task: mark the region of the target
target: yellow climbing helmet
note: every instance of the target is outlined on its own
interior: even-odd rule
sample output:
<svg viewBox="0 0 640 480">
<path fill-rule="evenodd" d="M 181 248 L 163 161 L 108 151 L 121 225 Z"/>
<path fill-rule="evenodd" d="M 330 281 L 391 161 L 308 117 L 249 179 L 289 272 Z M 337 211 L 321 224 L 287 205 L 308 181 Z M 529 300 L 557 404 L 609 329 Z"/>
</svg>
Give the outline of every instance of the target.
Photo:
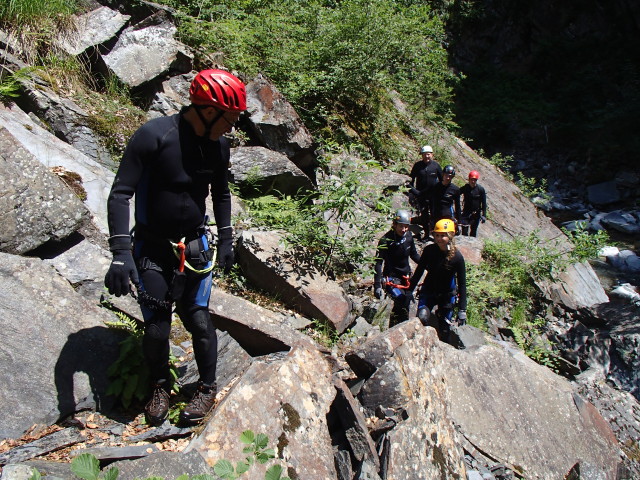
<svg viewBox="0 0 640 480">
<path fill-rule="evenodd" d="M 450 233 L 448 232 L 455 233 L 455 225 L 453 220 L 449 219 L 440 219 L 435 225 L 433 231 L 435 233 Z"/>
</svg>

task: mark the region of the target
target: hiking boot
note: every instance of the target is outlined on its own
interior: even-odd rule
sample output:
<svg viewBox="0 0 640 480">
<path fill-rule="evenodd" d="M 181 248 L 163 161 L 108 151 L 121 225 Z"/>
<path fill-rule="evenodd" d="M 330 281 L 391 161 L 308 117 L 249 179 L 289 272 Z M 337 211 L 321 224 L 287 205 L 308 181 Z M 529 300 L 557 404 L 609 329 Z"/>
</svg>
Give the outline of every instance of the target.
<svg viewBox="0 0 640 480">
<path fill-rule="evenodd" d="M 216 384 L 209 385 L 199 382 L 196 392 L 191 400 L 181 413 L 180 418 L 181 423 L 188 425 L 194 425 L 202 421 L 212 408 L 214 405 L 217 391 Z"/>
<path fill-rule="evenodd" d="M 147 421 L 147 423 L 153 426 L 159 426 L 165 421 L 168 415 L 170 403 L 170 395 L 162 382 L 154 386 L 152 397 L 145 407 L 145 414 Z"/>
</svg>

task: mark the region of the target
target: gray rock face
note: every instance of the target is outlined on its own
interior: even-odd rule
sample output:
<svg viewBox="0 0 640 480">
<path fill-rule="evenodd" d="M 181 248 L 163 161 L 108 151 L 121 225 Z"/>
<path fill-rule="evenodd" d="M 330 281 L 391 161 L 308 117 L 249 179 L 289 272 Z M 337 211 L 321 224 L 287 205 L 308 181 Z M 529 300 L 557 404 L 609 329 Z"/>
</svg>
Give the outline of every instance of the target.
<svg viewBox="0 0 640 480">
<path fill-rule="evenodd" d="M 160 13 L 140 23 L 126 29 L 119 35 L 117 43 L 109 53 L 103 56 L 103 60 L 111 72 L 117 76 L 122 82 L 131 87 L 137 87 L 156 78 L 164 73 L 171 72 L 188 73 L 192 67 L 192 55 L 185 46 L 174 39 L 177 28 Z"/>
<path fill-rule="evenodd" d="M 346 329 L 350 322 L 350 303 L 344 291 L 339 285 L 318 272 L 310 266 L 295 259 L 295 255 L 284 248 L 281 237 L 277 233 L 252 230 L 243 232 L 238 244 L 238 260 L 248 278 L 260 288 L 275 295 L 288 305 L 311 318 L 328 322 L 328 325 L 340 333 Z"/>
<path fill-rule="evenodd" d="M 278 352 L 289 351 L 293 346 L 304 345 L 310 348 L 316 348 L 315 343 L 306 335 L 299 333 L 286 325 L 286 318 L 269 310 L 243 299 L 218 289 L 213 289 L 210 301 L 209 310 L 217 328 L 227 332 L 236 339 L 248 353 L 254 356 Z"/>
<path fill-rule="evenodd" d="M 446 382 L 451 401 L 450 414 L 464 436 L 479 450 L 498 461 L 506 464 L 526 478 L 563 478 L 577 463 L 596 472 L 591 478 L 615 479 L 621 453 L 610 428 L 590 403 L 574 396 L 571 386 L 567 381 L 529 359 L 521 351 L 508 351 L 491 344 L 474 349 L 461 350 L 448 349 L 444 364 L 456 367 L 446 370 Z"/>
<path fill-rule="evenodd" d="M 78 229 L 88 218 L 88 212 L 80 199 L 57 178 L 35 159 L 6 128 L 0 127 L 0 189 L 3 193 L 0 197 L 0 221 L 3 227 L 0 237 L 0 251 L 21 254 L 29 251 L 52 239 L 57 240 L 63 239 Z"/>
<path fill-rule="evenodd" d="M 240 434 L 247 429 L 268 435 L 270 447 L 277 446 L 277 457 L 275 461 L 284 467 L 290 478 L 323 479 L 336 479 L 331 442 L 328 432 L 326 417 L 336 394 L 329 364 L 317 350 L 296 347 L 282 359 L 276 358 L 254 363 L 216 408 L 211 419 L 200 435 L 191 442 L 184 452 L 197 451 L 211 467 L 222 458 L 234 463 L 245 458 L 239 439 Z M 264 478 L 264 473 L 270 462 L 264 465 L 255 465 L 249 478 Z"/>
<path fill-rule="evenodd" d="M 567 269 L 558 275 L 558 280 L 552 283 L 545 281 L 538 284 L 541 289 L 551 301 L 561 304 L 571 309 L 576 310 L 583 307 L 588 307 L 609 301 L 609 300 L 598 278 L 590 265 L 586 262 L 569 265 Z"/>
<path fill-rule="evenodd" d="M 32 154 L 37 161 L 49 168 L 61 166 L 68 171 L 77 173 L 82 178 L 82 185 L 87 197 L 84 203 L 91 213 L 96 226 L 106 233 L 108 232 L 106 206 L 107 199 L 115 174 L 88 158 L 70 145 L 58 139 L 49 132 L 33 122 L 23 111 L 14 106 L 8 107 L 0 106 L 0 125 L 6 128 L 20 145 Z"/>
<path fill-rule="evenodd" d="M 113 39 L 124 26 L 131 16 L 124 15 L 105 6 L 96 9 L 73 18 L 73 29 L 69 32 L 65 32 L 58 41 L 59 46 L 71 55 L 79 55 L 91 47 L 99 45 Z"/>
<path fill-rule="evenodd" d="M 438 340 L 434 329 L 425 327 L 415 319 L 403 323 L 367 341 L 345 357 L 357 376 L 367 378 L 358 396 L 367 414 L 372 415 L 375 410 L 392 410 L 401 413 L 402 420 L 386 434 L 389 451 L 385 452 L 386 477 L 407 480 L 419 478 L 466 478 L 462 450 L 457 442 L 454 426 L 448 411 L 448 394 L 446 384 L 446 372 L 438 366 L 445 361 L 443 346 Z"/>
<path fill-rule="evenodd" d="M 4 340 L 0 344 L 0 361 L 3 366 L 0 377 L 0 438 L 17 438 L 35 423 L 50 424 L 80 408 L 98 407 L 108 412 L 110 401 L 105 395 L 107 382 L 106 369 L 114 361 L 118 351 L 117 343 L 120 337 L 104 326 L 104 321 L 112 321 L 115 317 L 78 295 L 66 281 L 56 274 L 55 270 L 38 259 L 21 257 L 0 253 L 0 328 L 4 333 Z"/>
<path fill-rule="evenodd" d="M 318 165 L 315 154 L 315 145 L 312 137 L 295 111 L 273 84 L 261 75 L 247 85 L 247 110 L 252 131 L 262 145 L 270 149 L 284 154 L 307 174 Z"/>
<path fill-rule="evenodd" d="M 295 195 L 313 190 L 314 186 L 310 179 L 292 162 L 283 154 L 261 147 L 244 147 L 242 148 L 234 148 L 231 153 L 230 180 L 241 188 L 251 193 L 251 189 L 257 189 L 264 194 L 276 194 Z"/>
<path fill-rule="evenodd" d="M 617 189 L 617 185 L 615 181 L 610 181 L 592 185 L 587 187 L 587 193 L 589 202 L 598 205 L 604 205 L 614 203 L 620 200 L 620 195 Z"/>
</svg>

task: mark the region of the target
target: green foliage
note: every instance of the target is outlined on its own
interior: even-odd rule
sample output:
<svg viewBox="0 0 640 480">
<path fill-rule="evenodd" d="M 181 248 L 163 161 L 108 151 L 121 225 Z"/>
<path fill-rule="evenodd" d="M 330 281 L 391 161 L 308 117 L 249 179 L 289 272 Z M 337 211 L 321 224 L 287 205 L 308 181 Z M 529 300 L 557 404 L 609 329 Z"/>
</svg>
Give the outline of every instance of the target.
<svg viewBox="0 0 640 480">
<path fill-rule="evenodd" d="M 37 23 L 43 19 L 56 17 L 60 15 L 68 15 L 72 13 L 77 9 L 75 0 L 6 0 L 0 3 L 0 27 L 9 24 L 32 23 Z"/>
<path fill-rule="evenodd" d="M 19 80 L 26 78 L 32 69 L 28 68 L 24 68 L 11 75 L 6 75 L 0 78 L 0 101 L 5 102 L 17 97 L 20 95 L 21 85 Z"/>
<path fill-rule="evenodd" d="M 119 471 L 118 469 L 114 467 L 108 470 L 103 474 L 101 473 L 98 459 L 94 456 L 88 453 L 84 453 L 72 459 L 71 466 L 71 471 L 78 477 L 84 480 L 114 480 L 118 477 Z"/>
<path fill-rule="evenodd" d="M 517 172 L 517 178 L 515 182 L 523 193 L 523 194 L 529 198 L 539 197 L 547 200 L 551 198 L 547 192 L 547 181 L 545 178 L 537 179 L 525 176 L 522 172 Z"/>
<path fill-rule="evenodd" d="M 484 262 L 479 266 L 470 265 L 468 269 L 468 288 L 469 302 L 468 315 L 470 324 L 483 329 L 484 318 L 494 315 L 510 318 L 515 325 L 522 324 L 530 315 L 538 294 L 534 281 L 544 279 L 552 279 L 555 273 L 563 269 L 566 263 L 556 246 L 547 246 L 534 232 L 526 237 L 517 237 L 509 241 L 498 240 L 485 242 L 483 253 Z"/>
<path fill-rule="evenodd" d="M 240 441 L 245 445 L 242 450 L 243 454 L 247 455 L 244 460 L 238 461 L 235 467 L 230 461 L 223 459 L 218 461 L 214 466 L 214 473 L 225 480 L 235 480 L 248 471 L 256 462 L 263 464 L 275 458 L 275 450 L 268 447 L 268 437 L 260 433 L 256 434 L 250 430 L 245 430 L 240 437 Z M 291 480 L 287 477 L 282 477 L 283 469 L 280 465 L 276 464 L 270 467 L 265 473 L 265 480 Z"/>
<path fill-rule="evenodd" d="M 223 51 L 227 66 L 246 74 L 249 78 L 260 72 L 268 76 L 294 106 L 310 129 L 327 139 L 342 138 L 341 143 L 354 132 L 364 145 L 380 158 L 392 158 L 398 151 L 393 145 L 395 136 L 403 126 L 390 106 L 391 89 L 412 107 L 412 114 L 423 120 L 449 122 L 451 118 L 452 87 L 458 79 L 448 67 L 444 27 L 441 18 L 422 2 L 388 2 L 384 0 L 347 0 L 339 2 L 278 0 L 272 2 L 217 0 L 184 1 L 165 1 L 183 13 L 179 28 L 181 40 L 204 52 Z M 352 130 L 346 134 L 345 121 Z"/>
<path fill-rule="evenodd" d="M 563 227 L 562 230 L 567 236 L 573 245 L 573 249 L 570 253 L 571 258 L 576 262 L 580 262 L 597 258 L 600 250 L 610 242 L 609 236 L 606 230 L 600 230 L 593 234 L 589 233 L 587 221 L 583 222 L 576 222 L 575 231 L 570 231 Z"/>
<path fill-rule="evenodd" d="M 120 342 L 119 356 L 108 368 L 107 373 L 111 381 L 107 390 L 107 394 L 112 395 L 120 400 L 123 406 L 127 409 L 135 401 L 142 401 L 150 395 L 150 376 L 148 367 L 144 358 L 142 344 L 143 330 L 134 319 L 122 312 L 114 311 L 120 320 L 105 323 L 111 328 L 126 331 L 129 335 Z M 174 390 L 178 388 L 175 382 L 178 376 L 175 364 L 175 357 L 170 355 L 170 370 L 172 377 Z"/>
<path fill-rule="evenodd" d="M 509 155 L 504 156 L 504 155 L 500 153 L 496 153 L 487 159 L 491 164 L 506 172 L 513 162 L 513 156 Z M 484 156 L 484 151 L 480 148 L 478 152 L 481 156 Z"/>
<path fill-rule="evenodd" d="M 366 173 L 354 163 L 346 162 L 333 173 L 321 182 L 318 191 L 306 197 L 296 198 L 290 196 L 278 197 L 271 195 L 248 199 L 246 203 L 249 216 L 254 225 L 285 231 L 286 250 L 293 252 L 291 260 L 311 265 L 324 273 L 335 277 L 368 267 L 371 263 L 371 246 L 383 225 L 382 221 L 370 221 L 370 212 L 363 212 L 363 200 L 380 212 L 386 214 L 390 213 L 390 204 L 366 189 Z"/>
</svg>

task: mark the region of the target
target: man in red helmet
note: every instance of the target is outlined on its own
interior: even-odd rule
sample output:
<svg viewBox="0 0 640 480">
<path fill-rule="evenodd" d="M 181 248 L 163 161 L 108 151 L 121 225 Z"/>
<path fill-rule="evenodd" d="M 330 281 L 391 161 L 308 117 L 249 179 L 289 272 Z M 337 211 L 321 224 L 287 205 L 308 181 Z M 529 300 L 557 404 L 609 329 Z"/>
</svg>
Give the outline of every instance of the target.
<svg viewBox="0 0 640 480">
<path fill-rule="evenodd" d="M 469 173 L 468 179 L 468 183 L 463 186 L 460 190 L 462 201 L 462 212 L 461 219 L 462 235 L 471 236 L 476 237 L 478 227 L 480 222 L 484 223 L 486 220 L 486 196 L 485 189 L 477 183 L 480 176 L 478 171 L 474 170 Z"/>
<path fill-rule="evenodd" d="M 231 219 L 231 198 L 227 180 L 231 146 L 224 135 L 230 131 L 246 106 L 246 93 L 244 83 L 229 72 L 222 70 L 203 70 L 196 75 L 190 87 L 190 104 L 175 115 L 153 119 L 141 126 L 130 139 L 122 159 L 108 199 L 109 246 L 114 258 L 104 280 L 109 292 L 117 296 L 126 295 L 132 291 L 131 282 L 136 287 L 144 321 L 143 352 L 149 368 L 153 389 L 152 398 L 144 408 L 148 422 L 153 425 L 160 425 L 168 417 L 171 383 L 169 363 L 169 339 L 173 303 L 183 323 L 192 336 L 194 353 L 200 377 L 196 393 L 181 414 L 181 422 L 188 425 L 200 422 L 214 405 L 216 393 L 217 335 L 208 311 L 208 306 L 212 283 L 213 253 L 205 223 L 205 201 L 210 191 L 212 196 L 214 215 L 217 228 L 217 264 L 227 271 L 234 263 Z M 130 235 L 129 202 L 135 193 L 135 222 L 133 243 Z"/>
</svg>

